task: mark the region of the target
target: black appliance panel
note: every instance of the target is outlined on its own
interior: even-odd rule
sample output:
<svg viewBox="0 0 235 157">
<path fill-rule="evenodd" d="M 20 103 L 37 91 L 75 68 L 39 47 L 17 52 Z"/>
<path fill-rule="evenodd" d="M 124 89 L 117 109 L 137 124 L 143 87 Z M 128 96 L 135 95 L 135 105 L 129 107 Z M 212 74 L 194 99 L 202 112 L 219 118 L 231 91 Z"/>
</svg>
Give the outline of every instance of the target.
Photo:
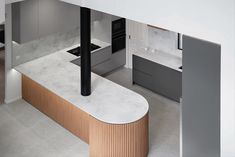
<svg viewBox="0 0 235 157">
<path fill-rule="evenodd" d="M 80 56 L 81 52 L 81 47 L 77 47 L 77 48 L 72 49 L 66 52 L 68 52 L 72 54 L 78 56 Z M 93 51 L 97 49 L 101 48 L 101 47 L 92 43 L 91 44 L 91 51 Z"/>
<path fill-rule="evenodd" d="M 126 48 L 126 23 L 124 18 L 117 20 L 112 22 L 112 53 L 114 53 Z"/>
<path fill-rule="evenodd" d="M 6 31 L 2 30 L 0 32 L 0 43 L 5 43 L 5 32 Z"/>
<path fill-rule="evenodd" d="M 126 32 L 126 20 L 123 18 L 116 20 L 112 22 L 112 35 L 125 34 Z"/>
<path fill-rule="evenodd" d="M 112 52 L 114 53 L 118 51 L 126 48 L 126 36 L 124 35 L 125 36 L 120 36 L 116 38 L 113 38 L 112 41 Z"/>
</svg>

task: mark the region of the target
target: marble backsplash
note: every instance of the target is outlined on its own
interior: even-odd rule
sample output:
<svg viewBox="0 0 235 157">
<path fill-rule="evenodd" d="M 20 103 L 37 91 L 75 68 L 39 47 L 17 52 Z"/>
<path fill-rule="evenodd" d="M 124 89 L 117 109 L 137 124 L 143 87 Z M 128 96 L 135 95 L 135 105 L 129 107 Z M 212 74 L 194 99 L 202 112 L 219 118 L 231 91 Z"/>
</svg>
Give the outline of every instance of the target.
<svg viewBox="0 0 235 157">
<path fill-rule="evenodd" d="M 148 46 L 149 48 L 158 50 L 164 52 L 169 53 L 176 56 L 182 56 L 182 51 L 178 49 L 178 34 L 174 32 L 170 31 L 163 30 L 154 28 L 152 27 L 148 27 Z"/>
<path fill-rule="evenodd" d="M 80 39 L 79 36 L 80 32 L 79 28 L 76 28 L 66 33 L 58 33 L 54 34 L 41 38 L 23 44 L 19 44 L 13 41 L 12 46 L 13 55 L 12 56 L 12 63 L 13 67 L 38 58 L 55 52 L 74 45 L 80 43 Z"/>
</svg>

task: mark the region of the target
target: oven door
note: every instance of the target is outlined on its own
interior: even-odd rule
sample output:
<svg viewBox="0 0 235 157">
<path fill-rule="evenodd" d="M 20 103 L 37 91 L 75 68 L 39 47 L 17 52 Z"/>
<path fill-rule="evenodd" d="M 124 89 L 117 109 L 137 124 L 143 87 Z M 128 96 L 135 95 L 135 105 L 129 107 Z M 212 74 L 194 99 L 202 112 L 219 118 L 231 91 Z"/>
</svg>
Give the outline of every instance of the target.
<svg viewBox="0 0 235 157">
<path fill-rule="evenodd" d="M 4 30 L 0 30 L 0 43 L 5 43 L 5 31 Z"/>
<path fill-rule="evenodd" d="M 122 35 L 117 37 L 116 37 L 112 39 L 112 53 L 114 53 L 126 48 L 126 35 Z"/>
<path fill-rule="evenodd" d="M 126 23 L 124 18 L 117 20 L 112 22 L 112 32 L 113 36 L 120 34 L 125 34 L 126 28 Z"/>
</svg>

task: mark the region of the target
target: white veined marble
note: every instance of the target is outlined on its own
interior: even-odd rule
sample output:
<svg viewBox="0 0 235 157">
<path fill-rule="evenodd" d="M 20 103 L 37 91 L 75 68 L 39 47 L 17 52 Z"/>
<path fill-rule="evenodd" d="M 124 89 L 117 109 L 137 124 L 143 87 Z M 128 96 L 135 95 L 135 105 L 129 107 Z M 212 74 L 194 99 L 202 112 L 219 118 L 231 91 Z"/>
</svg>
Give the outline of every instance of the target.
<svg viewBox="0 0 235 157">
<path fill-rule="evenodd" d="M 18 66 L 15 69 L 58 95 L 87 113 L 101 121 L 108 123 L 115 124 L 124 124 L 134 122 L 140 119 L 148 113 L 149 107 L 148 103 L 145 98 L 138 94 L 117 84 L 99 76 L 93 73 L 92 72 L 91 78 L 92 86 L 92 92 L 91 96 L 85 97 L 81 96 L 80 91 L 80 67 L 75 65 L 69 62 L 71 61 L 77 58 L 77 57 L 66 52 L 68 49 L 63 50 L 29 62 Z M 96 45 L 98 42 L 93 40 Z"/>
<path fill-rule="evenodd" d="M 178 68 L 182 66 L 182 57 L 176 56 L 169 53 L 164 52 L 153 49 L 145 48 L 141 48 L 137 50 L 133 53 L 133 54 L 146 59 L 151 61 L 165 66 L 175 70 L 178 71 L 182 72 L 182 70 Z"/>
</svg>

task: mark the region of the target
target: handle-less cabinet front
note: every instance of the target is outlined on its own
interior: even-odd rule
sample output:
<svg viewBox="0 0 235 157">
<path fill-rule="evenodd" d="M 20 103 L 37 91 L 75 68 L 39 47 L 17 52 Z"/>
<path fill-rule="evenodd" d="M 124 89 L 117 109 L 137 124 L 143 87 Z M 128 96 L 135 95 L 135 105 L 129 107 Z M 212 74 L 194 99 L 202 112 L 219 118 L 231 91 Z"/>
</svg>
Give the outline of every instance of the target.
<svg viewBox="0 0 235 157">
<path fill-rule="evenodd" d="M 182 97 L 182 74 L 181 72 L 159 64 L 140 57 L 133 55 L 133 82 L 144 87 L 162 95 L 166 97 L 176 101 L 179 102 L 181 97 Z"/>
<path fill-rule="evenodd" d="M 111 57 L 111 46 L 108 46 L 108 47 L 100 49 L 101 50 L 96 50 L 95 52 L 91 53 L 91 66 L 92 68 L 97 65 L 110 59 Z M 81 59 L 79 58 L 72 61 L 72 63 L 73 63 L 80 66 L 81 64 Z"/>
<path fill-rule="evenodd" d="M 5 2 L 6 1 L 2 0 L 0 2 L 0 24 L 4 22 L 5 20 Z"/>
<path fill-rule="evenodd" d="M 181 112 L 182 114 L 182 157 L 220 157 L 221 152 L 220 151 L 221 146 L 220 135 L 220 119 L 221 87 L 221 46 L 207 41 L 194 38 L 187 36 L 183 36 L 183 64 L 184 68 L 183 77 L 183 95 Z"/>
</svg>

